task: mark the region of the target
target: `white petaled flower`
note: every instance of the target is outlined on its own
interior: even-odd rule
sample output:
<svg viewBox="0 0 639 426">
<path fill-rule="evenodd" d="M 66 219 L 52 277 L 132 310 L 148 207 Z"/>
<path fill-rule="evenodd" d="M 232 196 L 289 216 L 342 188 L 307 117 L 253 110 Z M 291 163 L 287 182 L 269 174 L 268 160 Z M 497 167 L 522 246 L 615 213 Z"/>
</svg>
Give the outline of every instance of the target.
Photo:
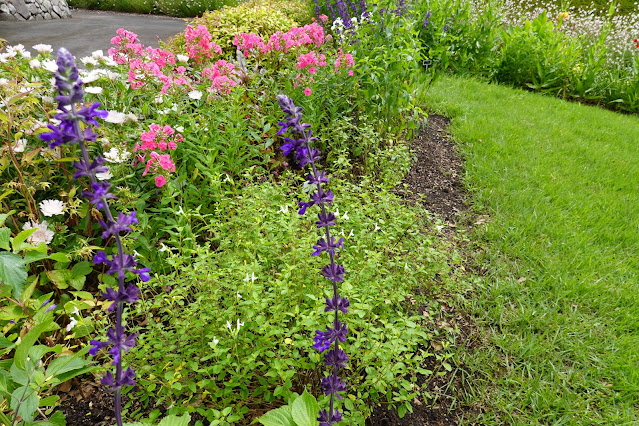
<svg viewBox="0 0 639 426">
<path fill-rule="evenodd" d="M 37 69 L 41 68 L 42 64 L 41 63 L 38 59 L 33 59 L 29 61 L 29 66 L 33 69 Z"/>
<path fill-rule="evenodd" d="M 184 127 L 182 126 L 178 126 L 174 128 L 176 129 L 175 130 L 180 133 L 184 132 Z"/>
<path fill-rule="evenodd" d="M 48 230 L 48 222 L 44 221 L 40 223 L 33 221 L 29 221 L 23 225 L 23 230 L 25 230 L 37 228 L 37 230 L 27 238 L 27 242 L 35 246 L 39 245 L 41 243 L 49 244 L 52 240 L 55 233 L 52 231 Z"/>
<path fill-rule="evenodd" d="M 238 292 L 237 291 L 236 295 L 238 299 L 242 299 L 242 297 L 240 293 Z"/>
<path fill-rule="evenodd" d="M 25 45 L 19 44 L 16 45 L 7 47 L 6 50 L 9 53 L 19 53 L 24 54 L 25 51 L 24 46 Z"/>
<path fill-rule="evenodd" d="M 77 326 L 78 321 L 75 317 L 71 317 L 69 324 L 66 326 L 66 330 L 69 331 L 75 327 L 76 324 Z"/>
<path fill-rule="evenodd" d="M 41 202 L 40 201 L 39 206 L 41 211 L 44 216 L 51 217 L 51 216 L 63 214 L 65 205 L 62 201 L 58 200 L 45 200 Z"/>
<path fill-rule="evenodd" d="M 288 205 L 284 205 L 286 206 L 281 206 L 279 211 L 278 209 L 278 213 L 284 213 L 284 214 L 288 213 Z"/>
<path fill-rule="evenodd" d="M 88 57 L 81 58 L 81 62 L 86 65 L 96 66 L 99 62 L 97 58 L 96 57 L 92 57 L 86 56 Z"/>
<path fill-rule="evenodd" d="M 101 74 L 98 70 L 92 70 L 88 72 L 85 71 L 80 73 L 83 83 L 86 84 L 93 82 L 99 79 Z"/>
<path fill-rule="evenodd" d="M 32 55 L 31 56 L 31 52 L 27 51 L 22 51 L 21 53 L 24 59 L 30 59 Z"/>
<path fill-rule="evenodd" d="M 182 54 L 177 54 L 176 57 L 179 62 L 186 63 L 189 61 L 189 56 Z"/>
<path fill-rule="evenodd" d="M 104 58 L 104 55 L 103 50 L 97 50 L 93 51 L 92 54 L 91 54 L 93 58 L 100 59 Z"/>
<path fill-rule="evenodd" d="M 197 90 L 193 90 L 188 93 L 189 98 L 196 100 L 197 100 L 201 99 L 203 95 L 201 91 Z"/>
<path fill-rule="evenodd" d="M 54 103 L 54 97 L 45 95 L 41 97 L 41 98 L 43 102 L 44 103 L 48 105 L 53 105 Z"/>
<path fill-rule="evenodd" d="M 103 92 L 103 88 L 102 87 L 94 86 L 87 86 L 89 87 L 84 87 L 84 91 L 88 93 L 96 94 L 100 94 Z"/>
<path fill-rule="evenodd" d="M 40 54 L 49 54 L 53 52 L 52 46 L 48 44 L 37 44 L 31 47 Z"/>
<path fill-rule="evenodd" d="M 79 316 L 80 314 L 78 307 L 77 306 L 75 307 L 74 308 L 71 313 L 75 315 Z"/>
<path fill-rule="evenodd" d="M 241 322 L 238 318 L 237 320 L 237 330 L 239 331 L 241 326 L 244 326 L 244 322 Z"/>
<path fill-rule="evenodd" d="M 49 59 L 45 59 L 47 60 L 42 61 L 42 67 L 48 71 L 51 72 L 56 72 L 58 71 L 58 67 L 55 61 Z"/>
<path fill-rule="evenodd" d="M 349 219 L 348 212 L 345 212 L 341 217 L 342 220 L 347 220 Z"/>
<path fill-rule="evenodd" d="M 375 232 L 381 229 L 378 225 L 379 224 L 375 223 L 375 228 L 374 230 Z"/>
<path fill-rule="evenodd" d="M 108 114 L 106 118 L 104 118 L 104 121 L 111 123 L 120 124 L 124 123 L 127 117 L 127 115 L 123 113 L 115 111 L 108 111 Z"/>
<path fill-rule="evenodd" d="M 106 172 L 96 173 L 95 175 L 98 180 L 107 180 L 113 177 L 112 172 L 111 174 L 110 170 Z"/>
<path fill-rule="evenodd" d="M 0 78 L 0 86 L 3 86 L 8 84 L 9 80 L 5 78 Z"/>
<path fill-rule="evenodd" d="M 164 99 L 162 95 L 159 95 L 155 97 L 153 102 L 156 104 L 160 104 L 164 102 Z"/>
<path fill-rule="evenodd" d="M 124 163 L 132 154 L 128 151 L 123 150 L 121 151 L 116 147 L 112 147 L 109 151 L 103 154 L 103 156 L 107 162 L 116 163 Z"/>
<path fill-rule="evenodd" d="M 12 146 L 14 153 L 23 153 L 27 145 L 27 140 L 22 138 L 16 141 Z"/>
<path fill-rule="evenodd" d="M 257 280 L 257 278 L 253 272 L 250 277 L 248 273 L 247 272 L 246 277 L 243 281 L 248 282 L 250 281 L 253 282 L 256 280 Z"/>
<path fill-rule="evenodd" d="M 138 117 L 133 113 L 130 113 L 126 115 L 127 120 L 134 122 L 136 122 L 138 121 Z"/>
<path fill-rule="evenodd" d="M 231 325 L 230 321 L 227 320 L 226 323 L 228 329 L 230 330 L 232 329 L 232 325 Z"/>
<path fill-rule="evenodd" d="M 216 338 L 216 336 L 213 336 L 213 338 L 210 343 L 209 341 L 209 346 L 212 347 L 216 346 L 219 342 L 219 339 Z"/>
</svg>

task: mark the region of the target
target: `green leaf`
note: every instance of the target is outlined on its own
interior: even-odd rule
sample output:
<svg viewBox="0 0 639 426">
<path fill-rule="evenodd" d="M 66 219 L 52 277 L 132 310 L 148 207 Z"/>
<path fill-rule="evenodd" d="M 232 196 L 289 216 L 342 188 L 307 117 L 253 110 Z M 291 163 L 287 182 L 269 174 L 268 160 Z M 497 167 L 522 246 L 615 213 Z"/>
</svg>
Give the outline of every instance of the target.
<svg viewBox="0 0 639 426">
<path fill-rule="evenodd" d="M 46 377 L 62 375 L 64 373 L 72 371 L 81 369 L 86 366 L 90 364 L 90 361 L 84 359 L 79 356 L 79 354 L 75 354 L 71 356 L 62 356 L 53 360 L 49 365 L 46 371 Z"/>
<path fill-rule="evenodd" d="M 44 321 L 35 326 L 25 335 L 17 346 L 14 357 L 14 362 L 17 367 L 23 370 L 25 369 L 26 362 L 29 351 L 43 332 L 53 323 L 52 313 L 49 313 Z"/>
<path fill-rule="evenodd" d="M 274 410 L 271 410 L 257 420 L 263 425 L 266 426 L 296 426 L 291 413 L 292 409 L 291 406 L 287 405 Z"/>
<path fill-rule="evenodd" d="M 49 257 L 49 259 L 51 259 L 57 262 L 68 263 L 69 263 L 70 260 L 69 259 L 65 253 L 61 253 L 57 252 L 56 253 L 52 253 Z"/>
<path fill-rule="evenodd" d="M 47 248 L 46 244 L 43 243 L 24 254 L 24 261 L 25 265 L 44 259 L 48 258 L 47 252 Z"/>
<path fill-rule="evenodd" d="M 13 288 L 13 294 L 15 298 L 19 298 L 27 279 L 27 271 L 22 258 L 18 255 L 7 252 L 0 252 L 0 283 L 8 285 Z"/>
<path fill-rule="evenodd" d="M 189 414 L 185 414 L 185 415 L 181 417 L 176 415 L 171 415 L 166 417 L 160 422 L 158 426 L 188 426 L 191 418 Z"/>
<path fill-rule="evenodd" d="M 85 276 L 91 273 L 93 269 L 92 268 L 90 262 L 86 261 L 82 261 L 76 264 L 75 264 L 71 270 L 71 273 L 74 278 L 77 277 Z"/>
<path fill-rule="evenodd" d="M 8 251 L 10 250 L 10 246 L 9 241 L 10 243 L 11 232 L 9 228 L 3 227 L 1 228 L 0 229 L 0 249 L 3 249 Z"/>
<path fill-rule="evenodd" d="M 296 398 L 292 405 L 292 416 L 297 426 L 315 426 L 319 424 L 316 419 L 319 411 L 319 406 L 314 396 L 311 395 L 305 390 L 303 394 Z"/>
<path fill-rule="evenodd" d="M 84 284 L 86 280 L 86 276 L 80 276 L 78 277 L 73 277 L 68 280 L 68 284 L 72 287 L 79 291 L 80 290 L 82 289 Z"/>
<path fill-rule="evenodd" d="M 33 228 L 22 231 L 15 236 L 12 241 L 13 252 L 16 253 L 23 249 L 23 248 L 27 246 L 31 247 L 31 245 L 24 243 L 28 237 L 38 230 L 38 228 Z"/>
<path fill-rule="evenodd" d="M 32 423 L 34 420 L 34 414 L 38 407 L 39 403 L 39 397 L 36 392 L 31 389 L 27 386 L 21 386 L 12 393 L 11 404 L 10 403 L 11 408 L 18 413 L 26 423 Z"/>
<path fill-rule="evenodd" d="M 71 271 L 66 269 L 57 270 L 47 271 L 46 273 L 49 279 L 60 289 L 64 289 L 68 288 L 68 281 L 71 277 Z"/>
<path fill-rule="evenodd" d="M 16 210 L 12 210 L 7 213 L 1 214 L 0 215 L 0 226 L 3 226 L 5 222 L 8 217 L 16 212 Z"/>
</svg>

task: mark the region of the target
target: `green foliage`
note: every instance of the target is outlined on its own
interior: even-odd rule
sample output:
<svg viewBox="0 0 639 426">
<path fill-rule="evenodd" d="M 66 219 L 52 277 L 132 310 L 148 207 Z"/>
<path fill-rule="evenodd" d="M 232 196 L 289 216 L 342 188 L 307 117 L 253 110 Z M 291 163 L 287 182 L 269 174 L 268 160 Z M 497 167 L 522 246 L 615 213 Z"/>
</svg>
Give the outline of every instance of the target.
<svg viewBox="0 0 639 426">
<path fill-rule="evenodd" d="M 311 395 L 305 390 L 303 394 L 298 396 L 294 397 L 291 403 L 276 409 L 270 411 L 257 420 L 264 426 L 315 426 L 319 423 L 316 419 L 320 408 L 315 397 Z"/>
<path fill-rule="evenodd" d="M 242 0 L 194 0 L 186 1 L 164 0 L 68 0 L 68 5 L 75 8 L 104 10 L 121 12 L 146 14 L 151 13 L 179 17 L 192 17 L 199 16 L 207 11 L 216 10 L 228 5 L 235 5 Z"/>
<path fill-rule="evenodd" d="M 10 334 L 0 342 L 0 352 L 3 356 L 3 361 L 0 361 L 0 406 L 4 405 L 6 400 L 12 412 L 0 412 L 0 420 L 2 424 L 29 425 L 37 424 L 45 426 L 66 424 L 63 413 L 58 412 L 50 415 L 52 410 L 46 408 L 54 405 L 60 396 L 54 395 L 42 398 L 41 395 L 49 393 L 54 387 L 76 376 L 90 372 L 94 369 L 84 357 L 88 351 L 88 347 L 72 355 L 61 355 L 63 349 L 61 345 L 50 347 L 35 344 L 45 331 L 49 331 L 56 326 L 51 312 L 45 312 L 46 307 L 42 307 L 40 311 L 33 317 L 36 322 L 24 336 L 16 342 L 12 342 L 18 336 Z M 39 407 L 45 407 L 48 416 L 46 420 L 36 421 Z M 13 358 L 4 357 L 14 349 Z M 56 354 L 46 360 L 42 358 L 50 353 Z M 44 360 L 48 363 L 45 369 Z"/>
<path fill-rule="evenodd" d="M 143 289 L 147 295 L 133 314 L 148 319 L 148 324 L 142 328 L 132 363 L 139 373 L 141 390 L 135 398 L 145 400 L 151 394 L 158 404 L 173 404 L 175 412 L 198 412 L 213 424 L 238 423 L 256 403 L 286 401 L 305 387 L 317 395 L 317 375 L 321 369 L 321 356 L 312 349 L 312 333 L 324 325 L 323 302 L 329 291 L 320 281 L 318 260 L 309 258 L 309 249 L 315 241 L 314 227 L 297 214 L 288 194 L 297 180 L 291 175 L 274 187 L 272 182 L 254 182 L 240 188 L 234 197 L 221 200 L 208 227 L 214 249 L 198 244 L 188 260 L 178 253 L 163 252 L 175 272 L 153 278 Z M 419 366 L 423 359 L 436 356 L 421 345 L 433 336 L 419 325 L 420 319 L 404 308 L 403 303 L 412 297 L 411 288 L 436 273 L 446 275 L 449 270 L 444 253 L 434 249 L 428 236 L 420 233 L 418 212 L 402 206 L 385 190 L 365 181 L 358 186 L 334 180 L 332 190 L 340 196 L 335 206 L 341 213 L 337 231 L 344 234 L 348 248 L 340 255 L 348 271 L 353 271 L 343 285 L 351 301 L 349 329 L 353 332 L 346 349 L 352 361 L 348 376 L 350 390 L 344 403 L 354 424 L 363 421 L 369 411 L 368 401 L 379 401 L 397 406 L 408 405 L 420 391 L 416 383 L 416 373 L 429 375 L 434 373 Z M 192 406 L 197 398 L 206 399 L 208 408 Z"/>
</svg>

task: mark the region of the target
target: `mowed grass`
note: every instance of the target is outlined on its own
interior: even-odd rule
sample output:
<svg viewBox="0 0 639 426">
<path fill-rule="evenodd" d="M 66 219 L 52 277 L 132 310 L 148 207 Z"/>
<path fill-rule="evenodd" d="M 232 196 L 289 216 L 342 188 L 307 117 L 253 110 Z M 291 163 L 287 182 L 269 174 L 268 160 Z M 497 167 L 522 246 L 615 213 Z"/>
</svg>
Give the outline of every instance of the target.
<svg viewBox="0 0 639 426">
<path fill-rule="evenodd" d="M 488 270 L 469 305 L 477 315 L 489 334 L 485 348 L 476 351 L 465 360 L 474 372 L 475 398 L 481 398 L 487 409 L 480 423 L 520 424 L 639 425 L 639 118 L 468 79 L 444 77 L 424 94 L 423 106 L 452 117 L 451 130 L 466 160 L 466 178 L 476 210 L 489 214 L 488 223 L 475 228 L 485 254 L 479 259 Z"/>
</svg>

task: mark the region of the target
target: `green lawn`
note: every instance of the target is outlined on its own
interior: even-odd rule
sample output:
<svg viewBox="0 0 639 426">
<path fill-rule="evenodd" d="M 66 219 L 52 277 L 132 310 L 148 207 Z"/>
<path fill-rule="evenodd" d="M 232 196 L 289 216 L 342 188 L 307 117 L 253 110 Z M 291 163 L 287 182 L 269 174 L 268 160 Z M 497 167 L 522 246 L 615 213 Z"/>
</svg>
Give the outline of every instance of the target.
<svg viewBox="0 0 639 426">
<path fill-rule="evenodd" d="M 476 210 L 490 214 L 489 222 L 475 230 L 484 254 L 479 259 L 489 270 L 469 305 L 489 334 L 485 350 L 477 351 L 466 360 L 474 371 L 476 391 L 488 408 L 481 423 L 532 424 L 639 424 L 639 118 L 467 79 L 444 77 L 424 95 L 422 106 L 452 117 L 451 130 L 466 160 L 466 178 Z"/>
</svg>

